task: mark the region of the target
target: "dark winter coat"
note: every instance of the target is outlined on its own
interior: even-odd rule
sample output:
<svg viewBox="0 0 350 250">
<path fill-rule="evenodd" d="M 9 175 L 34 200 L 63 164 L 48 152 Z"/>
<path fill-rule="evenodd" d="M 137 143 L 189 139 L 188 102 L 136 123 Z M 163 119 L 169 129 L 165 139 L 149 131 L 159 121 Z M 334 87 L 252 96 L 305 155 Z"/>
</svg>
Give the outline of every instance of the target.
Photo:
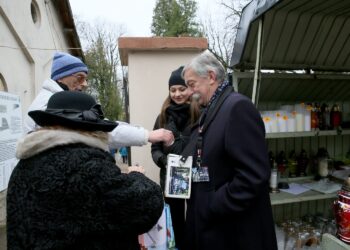
<svg viewBox="0 0 350 250">
<path fill-rule="evenodd" d="M 170 153 L 181 155 L 182 151 L 188 143 L 190 134 L 191 134 L 190 119 L 189 104 L 178 105 L 172 104 L 166 111 L 167 121 L 164 128 L 169 130 L 173 132 L 175 140 L 173 144 L 169 147 L 165 147 L 162 142 L 153 143 L 151 147 L 152 158 L 155 163 L 160 169 L 160 184 L 164 191 L 166 171 L 166 165 L 167 155 Z M 161 128 L 159 122 L 160 117 L 158 116 L 155 122 L 153 130 Z"/>
<path fill-rule="evenodd" d="M 161 215 L 163 208 L 163 199 L 160 187 L 141 173 L 122 174 L 115 162 L 108 152 L 108 146 L 97 138 L 68 131 L 45 130 L 32 133 L 19 142 L 17 149 L 17 156 L 21 159 L 12 173 L 8 187 L 7 200 L 7 242 L 9 250 L 26 249 L 93 249 L 114 250 L 139 249 L 137 236 L 151 229 Z"/>
<path fill-rule="evenodd" d="M 154 143 L 151 147 L 152 157 L 154 161 L 160 169 L 160 183 L 163 190 L 165 189 L 167 155 L 171 153 L 180 155 L 187 144 L 189 140 L 190 133 L 190 118 L 189 105 L 185 104 L 179 105 L 172 103 L 166 110 L 167 121 L 164 127 L 165 128 L 173 132 L 175 140 L 172 146 L 166 147 L 161 143 Z M 165 198 L 166 203 L 170 206 L 171 215 L 176 245 L 176 248 L 182 250 L 184 241 L 185 221 L 185 199 L 169 198 Z M 159 120 L 159 116 L 158 116 L 155 123 L 154 129 L 160 128 Z"/>
<path fill-rule="evenodd" d="M 187 229 L 186 238 L 186 250 L 210 250 L 214 249 L 227 250 L 273 250 L 277 249 L 275 233 L 269 194 L 269 186 L 270 168 L 267 155 L 264 126 L 259 113 L 249 99 L 237 93 L 232 92 L 225 100 L 212 121 L 204 132 L 203 139 L 203 146 L 202 165 L 209 168 L 210 182 L 192 183 L 191 197 L 188 203 L 186 222 Z M 191 136 L 190 145 L 195 145 L 198 129 L 196 129 Z"/>
</svg>

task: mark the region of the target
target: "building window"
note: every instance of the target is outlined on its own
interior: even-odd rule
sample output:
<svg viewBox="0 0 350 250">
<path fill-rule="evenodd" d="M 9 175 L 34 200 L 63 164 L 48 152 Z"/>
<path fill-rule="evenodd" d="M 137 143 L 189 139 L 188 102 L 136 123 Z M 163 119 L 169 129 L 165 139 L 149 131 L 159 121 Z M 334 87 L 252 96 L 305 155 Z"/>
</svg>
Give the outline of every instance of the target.
<svg viewBox="0 0 350 250">
<path fill-rule="evenodd" d="M 34 0 L 32 0 L 31 5 L 31 13 L 32 19 L 35 25 L 38 27 L 40 26 L 41 17 L 40 14 L 40 10 L 38 5 L 36 1 Z"/>
<path fill-rule="evenodd" d="M 0 75 L 0 91 L 4 91 L 7 92 L 7 86 L 5 80 L 2 75 L 1 73 Z"/>
</svg>

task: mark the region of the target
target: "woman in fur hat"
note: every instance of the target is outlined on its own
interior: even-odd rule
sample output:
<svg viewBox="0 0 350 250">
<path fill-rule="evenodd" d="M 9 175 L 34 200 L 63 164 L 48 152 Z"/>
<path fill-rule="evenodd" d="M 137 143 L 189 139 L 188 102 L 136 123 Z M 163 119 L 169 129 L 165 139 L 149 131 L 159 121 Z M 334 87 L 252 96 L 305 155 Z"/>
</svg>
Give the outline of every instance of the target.
<svg viewBox="0 0 350 250">
<path fill-rule="evenodd" d="M 104 120 L 103 112 L 100 107 L 91 96 L 78 92 L 63 91 L 55 94 L 49 99 L 48 106 L 45 111 L 32 111 L 28 113 L 42 128 L 27 135 L 18 142 L 16 155 L 20 160 L 13 172 L 8 186 L 7 201 L 7 237 L 8 249 L 123 249 L 139 249 L 137 236 L 151 229 L 161 215 L 163 208 L 163 202 L 162 191 L 158 185 L 143 175 L 143 168 L 131 166 L 129 174 L 123 174 L 117 166 L 108 151 L 108 138 L 107 133 L 116 127 L 117 123 Z"/>
</svg>

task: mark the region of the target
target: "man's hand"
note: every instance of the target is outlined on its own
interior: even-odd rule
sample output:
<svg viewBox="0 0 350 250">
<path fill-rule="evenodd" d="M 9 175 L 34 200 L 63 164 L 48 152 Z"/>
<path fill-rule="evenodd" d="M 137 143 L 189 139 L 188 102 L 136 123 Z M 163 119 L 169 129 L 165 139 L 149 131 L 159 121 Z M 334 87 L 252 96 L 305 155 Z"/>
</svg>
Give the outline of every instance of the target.
<svg viewBox="0 0 350 250">
<path fill-rule="evenodd" d="M 150 143 L 163 142 L 164 142 L 165 146 L 170 146 L 174 141 L 174 137 L 173 133 L 169 130 L 168 130 L 161 128 L 162 129 L 152 130 L 154 131 L 149 131 L 149 136 L 148 140 Z"/>
</svg>

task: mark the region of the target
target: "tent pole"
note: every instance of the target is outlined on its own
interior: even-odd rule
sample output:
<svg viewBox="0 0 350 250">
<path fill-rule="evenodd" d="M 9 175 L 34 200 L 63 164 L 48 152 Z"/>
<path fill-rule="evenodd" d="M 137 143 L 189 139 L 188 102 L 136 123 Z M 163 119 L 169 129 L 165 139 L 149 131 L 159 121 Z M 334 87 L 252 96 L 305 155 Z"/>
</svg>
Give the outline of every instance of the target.
<svg viewBox="0 0 350 250">
<path fill-rule="evenodd" d="M 252 101 L 255 105 L 257 108 L 258 104 L 259 93 L 261 81 L 261 67 L 262 47 L 263 27 L 263 16 L 259 21 L 258 31 L 257 48 L 256 61 L 254 75 L 253 86 L 252 97 Z"/>
</svg>

